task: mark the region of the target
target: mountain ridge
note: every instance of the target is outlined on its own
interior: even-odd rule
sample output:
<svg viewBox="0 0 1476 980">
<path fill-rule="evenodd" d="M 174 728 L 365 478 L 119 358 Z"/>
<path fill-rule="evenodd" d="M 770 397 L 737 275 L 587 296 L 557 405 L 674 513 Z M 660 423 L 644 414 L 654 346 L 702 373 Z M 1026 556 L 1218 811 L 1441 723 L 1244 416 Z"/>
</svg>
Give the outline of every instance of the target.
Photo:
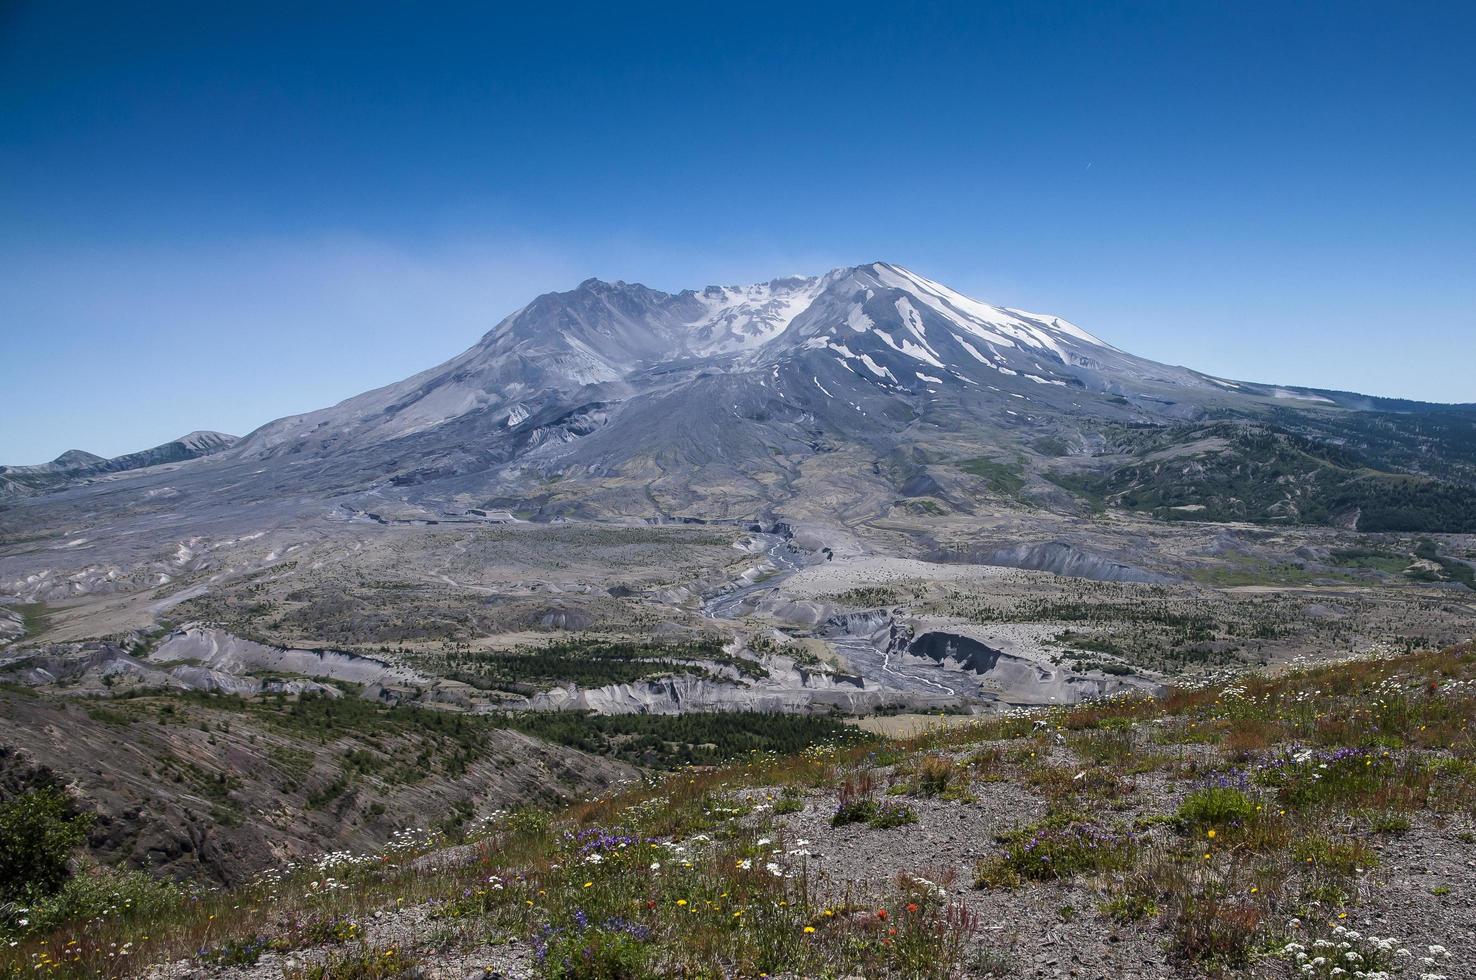
<svg viewBox="0 0 1476 980">
<path fill-rule="evenodd" d="M 1476 445 L 1476 414 L 1466 409 L 1222 378 L 1133 355 L 1059 316 L 981 302 L 894 263 L 874 262 L 759 283 L 668 292 L 636 283 L 587 279 L 572 290 L 544 293 L 502 319 L 462 353 L 401 380 L 314 411 L 278 419 L 212 451 L 211 471 L 245 502 L 283 496 L 383 509 L 386 499 L 412 510 L 455 513 L 492 503 L 537 517 L 771 518 L 823 486 L 844 511 L 884 516 L 890 509 L 1019 505 L 1082 513 L 1090 507 L 1152 500 L 1160 517 L 1190 482 L 1210 479 L 1232 496 L 1220 512 L 1262 520 L 1348 520 L 1366 504 L 1396 492 L 1383 477 L 1411 477 L 1432 501 L 1415 509 L 1424 515 L 1449 512 L 1458 487 L 1476 485 L 1466 448 Z M 1295 457 L 1314 490 L 1277 488 L 1287 474 L 1222 453 L 1206 455 L 1194 427 L 1218 419 L 1255 430 L 1348 445 L 1358 462 L 1312 479 L 1321 462 Z M 975 459 L 1020 470 L 1003 498 L 995 481 L 960 478 Z M 1147 428 L 1168 433 L 1150 444 L 1131 435 Z M 1135 457 L 1138 453 L 1168 454 L 1169 467 Z M 1247 508 L 1231 499 L 1244 492 L 1265 504 Z M 1247 469 L 1256 471 L 1254 488 L 1237 484 Z"/>
<path fill-rule="evenodd" d="M 195 430 L 181 437 L 148 449 L 107 458 L 77 449 L 65 451 L 50 462 L 32 465 L 0 466 L 0 499 L 46 493 L 91 477 L 202 457 L 228 449 L 239 441 L 239 437 L 209 430 Z"/>
<path fill-rule="evenodd" d="M 826 314 L 844 302 L 833 294 L 853 284 L 858 288 L 907 286 L 917 291 L 937 290 L 928 300 L 941 308 L 951 301 L 967 308 L 950 312 L 955 323 L 991 322 L 1015 336 L 1007 337 L 981 328 L 954 353 L 986 362 L 979 348 L 991 343 L 1013 348 L 1020 339 L 1045 350 L 1054 334 L 1109 351 L 1117 351 L 1059 317 L 1048 318 L 1062 327 L 1045 327 L 1044 316 L 983 305 L 893 265 L 880 262 L 834 269 L 822 276 L 778 278 L 750 286 L 715 286 L 669 293 L 636 283 L 588 278 L 572 291 L 545 293 L 502 320 L 469 349 L 435 367 L 321 410 L 271 421 L 243 438 L 237 451 L 245 455 L 272 450 L 328 425 L 355 430 L 349 442 L 360 445 L 410 433 L 485 408 L 506 408 L 505 418 L 534 414 L 521 396 L 607 385 L 619 396 L 631 374 L 659 363 L 733 356 L 763 364 L 787 354 L 786 336 L 800 320 L 824 327 Z M 889 345 L 907 356 L 920 349 L 905 338 Z M 364 419 L 370 415 L 399 416 L 395 424 Z M 861 363 L 876 363 L 870 353 L 857 356 Z M 828 309 L 815 304 L 829 294 Z M 935 357 L 920 362 L 937 365 Z"/>
</svg>

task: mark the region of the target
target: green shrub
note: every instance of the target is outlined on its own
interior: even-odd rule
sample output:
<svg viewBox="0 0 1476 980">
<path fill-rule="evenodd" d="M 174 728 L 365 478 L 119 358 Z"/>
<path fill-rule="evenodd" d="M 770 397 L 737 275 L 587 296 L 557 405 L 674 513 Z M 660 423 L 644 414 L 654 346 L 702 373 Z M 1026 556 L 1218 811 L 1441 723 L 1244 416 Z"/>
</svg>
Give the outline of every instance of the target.
<svg viewBox="0 0 1476 980">
<path fill-rule="evenodd" d="M 905 804 L 890 802 L 878 805 L 874 814 L 868 821 L 869 825 L 878 829 L 888 829 L 918 822 L 917 812 Z"/>
<path fill-rule="evenodd" d="M 290 980 L 398 980 L 421 976 L 420 969 L 415 958 L 400 950 L 391 948 L 381 951 L 370 949 L 348 953 L 330 958 L 326 961 L 308 966 L 296 972 L 283 974 Z"/>
<path fill-rule="evenodd" d="M 1260 769 L 1255 777 L 1259 783 L 1277 788 L 1280 798 L 1289 805 L 1298 807 L 1317 806 L 1329 803 L 1345 804 L 1377 799 L 1384 788 L 1395 781 L 1398 774 L 1394 760 L 1359 749 L 1344 748 L 1329 752 L 1305 751 L 1296 755 L 1275 759 Z"/>
<path fill-rule="evenodd" d="M 1226 895 L 1219 886 L 1207 885 L 1197 889 L 1170 895 L 1164 915 L 1164 926 L 1169 934 L 1169 951 L 1176 960 L 1208 966 L 1215 976 L 1227 969 L 1238 969 L 1249 961 L 1256 937 L 1263 921 L 1263 913 L 1259 908 L 1241 898 Z"/>
<path fill-rule="evenodd" d="M 1371 847 L 1358 838 L 1335 838 L 1313 832 L 1298 839 L 1293 846 L 1293 856 L 1314 871 L 1349 876 L 1378 864 L 1378 855 Z"/>
<path fill-rule="evenodd" d="M 1409 818 L 1401 814 L 1388 812 L 1374 814 L 1369 817 L 1369 830 L 1373 833 L 1396 836 L 1408 833 L 1411 828 L 1411 822 Z"/>
<path fill-rule="evenodd" d="M 1003 836 L 1001 843 L 1005 845 L 1002 854 L 980 863 L 975 881 L 978 887 L 993 887 L 1024 879 L 1043 881 L 1069 878 L 1084 872 L 1121 870 L 1130 866 L 1136 845 L 1130 836 L 1083 821 L 1050 820 Z"/>
<path fill-rule="evenodd" d="M 597 715 L 571 711 L 551 712 L 514 712 L 486 717 L 486 725 L 511 728 L 542 739 L 597 754 L 608 755 L 650 768 L 676 768 L 690 764 L 709 765 L 759 752 L 794 753 L 816 744 L 864 742 L 872 736 L 827 715 L 806 715 L 753 712 L 694 712 L 671 715 Z"/>
<path fill-rule="evenodd" d="M 245 967 L 256 966 L 262 955 L 272 949 L 272 942 L 264 936 L 255 935 L 247 938 L 231 938 L 215 946 L 204 948 L 198 955 L 200 962 L 217 967 Z"/>
<path fill-rule="evenodd" d="M 27 926 L 18 928 L 13 924 L 8 925 L 15 935 L 49 933 L 67 924 L 112 918 L 134 917 L 153 922 L 181 906 L 184 898 L 177 885 L 134 870 L 98 869 L 70 877 L 56 894 L 33 900 L 26 916 Z M 5 933 L 7 924 L 0 923 L 0 933 Z"/>
<path fill-rule="evenodd" d="M 626 929 L 591 928 L 559 933 L 550 938 L 546 946 L 539 950 L 543 975 L 561 980 L 642 980 L 658 976 L 649 961 L 649 945 Z"/>
<path fill-rule="evenodd" d="M 292 938 L 293 945 L 298 948 L 326 945 L 338 945 L 360 938 L 363 932 L 358 924 L 351 919 L 331 916 L 321 916 L 310 919 L 300 927 Z"/>
<path fill-rule="evenodd" d="M 1240 825 L 1254 819 L 1257 813 L 1257 803 L 1241 791 L 1231 787 L 1208 787 L 1193 791 L 1182 801 L 1175 818 L 1180 828 L 1185 830 L 1203 827 L 1224 827 Z"/>
<path fill-rule="evenodd" d="M 802 791 L 798 787 L 788 786 L 782 790 L 780 799 L 775 802 L 773 812 L 777 815 L 781 815 L 802 812 L 805 807 Z"/>
<path fill-rule="evenodd" d="M 49 787 L 30 791 L 0 804 L 0 902 L 32 902 L 59 891 L 68 878 L 68 862 L 73 851 L 83 843 L 92 821 L 91 814 L 72 814 L 70 800 L 58 790 Z"/>
<path fill-rule="evenodd" d="M 879 808 L 875 800 L 868 798 L 858 798 L 840 804 L 832 818 L 831 823 L 832 827 L 841 827 L 849 824 L 869 822 L 877 815 Z"/>
<path fill-rule="evenodd" d="M 1141 921 L 1155 917 L 1159 914 L 1159 907 L 1152 897 L 1135 892 L 1126 891 L 1102 902 L 1099 908 L 1102 915 L 1116 922 L 1123 924 Z"/>
<path fill-rule="evenodd" d="M 546 836 L 550 831 L 551 817 L 547 811 L 531 807 L 521 807 L 506 815 L 504 823 L 507 830 L 512 835 L 532 838 Z"/>
<path fill-rule="evenodd" d="M 1024 883 L 1024 879 L 1010 863 L 1000 858 L 991 858 L 980 862 L 976 868 L 975 887 L 979 889 L 1017 889 Z"/>
</svg>

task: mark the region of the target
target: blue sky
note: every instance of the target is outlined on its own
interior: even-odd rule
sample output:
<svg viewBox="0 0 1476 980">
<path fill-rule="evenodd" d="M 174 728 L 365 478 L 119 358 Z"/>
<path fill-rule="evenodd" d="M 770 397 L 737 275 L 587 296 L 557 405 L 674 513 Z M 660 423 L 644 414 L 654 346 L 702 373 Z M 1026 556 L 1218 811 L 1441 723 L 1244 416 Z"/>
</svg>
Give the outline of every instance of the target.
<svg viewBox="0 0 1476 980">
<path fill-rule="evenodd" d="M 1476 7 L 1466 2 L 870 4 L 113 4 L 38 2 L 0 5 L 0 463 L 36 463 L 74 446 L 107 455 L 145 448 L 199 427 L 237 432 L 389 382 L 457 353 L 530 296 L 596 275 L 668 288 L 751 281 L 881 258 L 900 263 L 987 301 L 1062 314 L 1127 350 L 1223 375 L 1448 401 L 1476 401 L 1476 35 Z"/>
</svg>

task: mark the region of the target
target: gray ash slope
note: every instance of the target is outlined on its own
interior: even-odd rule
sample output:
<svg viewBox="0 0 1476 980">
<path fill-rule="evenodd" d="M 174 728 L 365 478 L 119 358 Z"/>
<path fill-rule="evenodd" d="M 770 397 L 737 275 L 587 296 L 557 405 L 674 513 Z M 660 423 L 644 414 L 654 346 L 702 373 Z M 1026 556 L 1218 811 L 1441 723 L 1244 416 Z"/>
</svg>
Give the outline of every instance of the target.
<svg viewBox="0 0 1476 980">
<path fill-rule="evenodd" d="M 903 502 L 966 511 L 988 497 L 1006 497 L 1078 514 L 1103 504 L 1184 517 L 1212 501 L 1204 517 L 1360 525 L 1389 488 L 1368 478 L 1395 475 L 1434 501 L 1399 530 L 1476 530 L 1476 515 L 1457 500 L 1476 484 L 1476 408 L 1373 399 L 1347 393 L 1225 380 L 1125 353 L 1058 317 L 983 304 L 898 266 L 880 262 L 750 286 L 666 293 L 637 284 L 588 280 L 572 291 L 542 295 L 498 324 L 472 348 L 439 366 L 319 411 L 278 420 L 185 466 L 150 469 L 16 503 L 0 513 L 0 529 L 25 521 L 83 522 L 96 512 L 198 518 L 213 508 L 270 505 L 306 513 L 328 505 L 431 516 L 487 506 L 509 507 L 526 516 L 744 518 L 773 516 L 799 496 L 826 500 L 836 513 L 865 519 Z"/>
<path fill-rule="evenodd" d="M 0 466 L 0 502 L 9 497 L 29 496 L 46 493 L 82 482 L 93 477 L 193 459 L 213 454 L 229 448 L 238 442 L 238 437 L 214 431 L 198 430 L 153 448 L 107 459 L 81 450 L 69 450 L 48 463 L 33 465 Z"/>
</svg>

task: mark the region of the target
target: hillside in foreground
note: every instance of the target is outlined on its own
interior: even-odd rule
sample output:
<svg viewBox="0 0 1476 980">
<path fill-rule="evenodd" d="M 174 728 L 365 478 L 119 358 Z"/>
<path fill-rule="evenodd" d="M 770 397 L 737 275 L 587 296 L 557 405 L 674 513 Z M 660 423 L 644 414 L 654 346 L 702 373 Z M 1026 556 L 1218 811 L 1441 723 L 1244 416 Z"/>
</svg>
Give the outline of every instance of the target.
<svg viewBox="0 0 1476 980">
<path fill-rule="evenodd" d="M 46 860 L 78 839 L 62 796 L 27 795 L 28 813 L 6 808 L 7 899 L 0 976 L 458 977 L 475 976 L 616 977 L 699 976 L 1466 977 L 1476 958 L 1476 645 L 1299 668 L 1218 685 L 968 721 L 895 738 L 856 735 L 791 754 L 681 772 L 557 813 L 515 809 L 465 829 L 463 840 L 408 830 L 378 854 L 329 854 L 233 890 L 185 894 L 135 875 L 79 866 L 71 875 Z M 17 855 L 32 857 L 33 892 L 16 892 Z"/>
</svg>

